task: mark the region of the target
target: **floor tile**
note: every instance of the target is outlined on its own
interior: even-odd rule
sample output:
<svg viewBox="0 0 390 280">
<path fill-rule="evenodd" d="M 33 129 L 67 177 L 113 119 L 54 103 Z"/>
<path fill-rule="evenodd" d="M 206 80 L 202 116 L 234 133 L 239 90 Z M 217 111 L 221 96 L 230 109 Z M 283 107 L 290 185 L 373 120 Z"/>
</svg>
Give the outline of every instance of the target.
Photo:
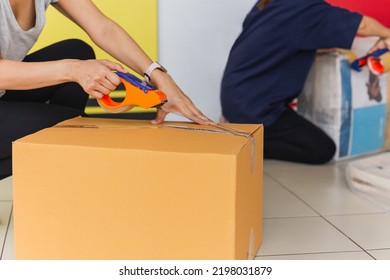
<svg viewBox="0 0 390 280">
<path fill-rule="evenodd" d="M 345 170 L 333 165 L 321 166 L 316 168 L 306 169 L 283 169 L 285 170 L 272 169 L 265 172 L 284 187 L 288 189 L 295 194 L 321 215 L 336 215 L 374 213 L 384 213 L 385 210 L 371 202 L 359 196 L 352 192 L 347 183 L 345 175 Z"/>
<path fill-rule="evenodd" d="M 371 250 L 367 252 L 372 255 L 375 259 L 380 260 L 390 260 L 390 249 L 386 250 L 387 249 L 384 249 L 380 250 Z"/>
<path fill-rule="evenodd" d="M 15 260 L 14 241 L 14 229 L 13 216 L 12 214 L 8 231 L 5 242 L 3 252 L 2 259 L 5 260 Z"/>
<path fill-rule="evenodd" d="M 382 152 L 373 152 L 375 153 L 365 154 L 367 155 L 362 155 L 354 157 L 349 157 L 351 158 L 335 161 L 334 162 L 335 165 L 341 168 L 345 168 L 349 163 L 354 161 L 359 160 L 373 156 L 380 154 Z"/>
<path fill-rule="evenodd" d="M 336 252 L 345 251 L 357 251 L 362 250 L 336 229 L 320 217 L 306 217 L 302 218 L 263 219 L 263 243 L 257 255 L 259 256 L 270 255 L 293 254 L 316 253 Z"/>
<path fill-rule="evenodd" d="M 315 253 L 311 254 L 291 255 L 281 255 L 265 256 L 257 257 L 254 259 L 259 260 L 372 260 L 373 258 L 368 254 L 363 251 L 359 251 L 357 252 L 347 252 L 325 253 L 320 253 L 322 254 Z"/>
<path fill-rule="evenodd" d="M 274 170 L 297 169 L 302 169 L 300 170 L 307 169 L 315 169 L 319 167 L 315 165 L 304 164 L 285 161 L 271 160 L 267 159 L 263 161 L 263 167 L 265 171 L 270 170 Z M 321 166 L 334 166 L 333 162 Z"/>
<path fill-rule="evenodd" d="M 264 175 L 263 186 L 264 184 L 263 195 L 263 217 L 266 218 L 294 217 L 309 216 L 318 216 L 318 214 L 308 207 L 305 203 L 300 200 L 289 191 L 284 188 L 267 175 Z"/>
<path fill-rule="evenodd" d="M 365 250 L 382 249 L 390 249 L 390 214 L 376 214 L 358 215 L 336 216 L 326 217 L 329 221 L 358 244 Z"/>
<path fill-rule="evenodd" d="M 12 190 L 12 177 L 8 177 L 0 181 L 0 201 L 12 201 L 13 197 Z"/>
</svg>

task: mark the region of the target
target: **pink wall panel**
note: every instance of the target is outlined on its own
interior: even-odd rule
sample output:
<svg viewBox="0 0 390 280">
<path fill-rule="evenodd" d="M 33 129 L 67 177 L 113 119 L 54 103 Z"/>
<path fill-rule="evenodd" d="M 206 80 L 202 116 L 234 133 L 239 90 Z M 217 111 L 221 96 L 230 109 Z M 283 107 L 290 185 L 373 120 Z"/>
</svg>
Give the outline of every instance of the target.
<svg viewBox="0 0 390 280">
<path fill-rule="evenodd" d="M 356 11 L 374 18 L 381 22 L 383 24 L 390 28 L 390 0 L 368 0 L 370 1 L 364 0 L 325 0 L 330 4 L 346 8 L 352 11 Z"/>
</svg>

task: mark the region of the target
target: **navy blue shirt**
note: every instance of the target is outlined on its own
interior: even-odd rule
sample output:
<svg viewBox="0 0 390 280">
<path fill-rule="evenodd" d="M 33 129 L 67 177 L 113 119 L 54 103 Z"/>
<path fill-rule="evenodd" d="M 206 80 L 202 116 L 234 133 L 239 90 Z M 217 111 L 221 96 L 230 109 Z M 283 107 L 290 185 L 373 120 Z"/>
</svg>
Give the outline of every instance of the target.
<svg viewBox="0 0 390 280">
<path fill-rule="evenodd" d="M 225 70 L 221 86 L 221 97 L 222 113 L 228 121 L 238 123 L 262 123 L 266 125 L 272 124 L 286 108 L 287 104 L 296 98 L 301 92 L 310 69 L 313 63 L 317 49 L 336 48 L 350 49 L 363 15 L 331 6 L 322 0 L 272 0 L 262 11 L 255 5 L 245 19 L 242 32 L 235 42 L 231 50 Z"/>
</svg>

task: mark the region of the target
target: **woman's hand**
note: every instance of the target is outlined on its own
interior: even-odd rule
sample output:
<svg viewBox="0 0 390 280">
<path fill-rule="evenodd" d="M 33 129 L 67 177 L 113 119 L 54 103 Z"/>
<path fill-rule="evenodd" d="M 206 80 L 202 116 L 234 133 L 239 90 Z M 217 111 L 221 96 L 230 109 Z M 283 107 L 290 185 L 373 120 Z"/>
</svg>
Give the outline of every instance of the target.
<svg viewBox="0 0 390 280">
<path fill-rule="evenodd" d="M 152 80 L 157 88 L 163 92 L 167 95 L 168 102 L 162 106 L 158 108 L 156 118 L 151 122 L 154 124 L 159 124 L 164 122 L 166 116 L 170 113 L 177 113 L 183 116 L 196 123 L 201 124 L 216 124 L 203 114 L 193 103 L 189 97 L 185 95 L 182 91 L 168 74 L 158 70 L 152 71 Z"/>
<path fill-rule="evenodd" d="M 339 52 L 339 49 L 337 48 L 330 48 L 328 49 L 319 49 L 317 50 L 317 54 L 322 54 L 335 53 Z"/>
<path fill-rule="evenodd" d="M 98 99 L 102 98 L 104 94 L 107 95 L 114 91 L 121 82 L 119 76 L 112 71 L 119 71 L 117 72 L 127 73 L 127 70 L 123 68 L 120 64 L 116 63 L 106 60 L 79 60 L 73 61 L 73 65 L 71 68 L 72 76 L 72 80 L 80 84 L 86 93 Z"/>
<path fill-rule="evenodd" d="M 385 48 L 390 49 L 390 37 L 388 38 L 382 38 L 377 41 L 374 46 L 370 49 L 368 53 L 371 53 L 380 49 L 381 49 Z"/>
<path fill-rule="evenodd" d="M 89 36 L 99 47 L 125 65 L 139 74 L 143 74 L 152 61 L 128 33 L 116 23 L 102 13 L 91 0 L 80 1 L 78 0 L 61 0 L 56 3 L 55 7 L 84 30 Z M 204 115 L 181 90 L 169 75 L 159 70 L 154 70 L 151 75 L 151 79 L 156 87 L 162 91 L 167 95 L 168 102 L 158 109 L 156 119 L 151 122 L 157 124 L 163 122 L 167 114 L 172 113 L 177 113 L 185 117 L 194 122 L 201 124 L 213 124 L 215 123 Z M 84 89 L 88 93 L 96 98 L 100 98 L 104 95 L 110 93 L 120 82 L 119 78 L 111 72 L 114 70 L 124 72 L 120 65 L 106 61 L 86 61 L 74 68 L 74 73 L 76 80 Z"/>
</svg>

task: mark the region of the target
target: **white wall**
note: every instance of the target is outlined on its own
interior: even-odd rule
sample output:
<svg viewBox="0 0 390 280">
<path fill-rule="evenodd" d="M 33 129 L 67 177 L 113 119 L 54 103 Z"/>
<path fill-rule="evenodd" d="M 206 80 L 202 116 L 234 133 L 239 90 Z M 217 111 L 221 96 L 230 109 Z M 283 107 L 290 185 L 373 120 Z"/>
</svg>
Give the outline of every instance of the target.
<svg viewBox="0 0 390 280">
<path fill-rule="evenodd" d="M 207 116 L 218 122 L 221 112 L 219 97 L 221 79 L 231 46 L 241 30 L 243 19 L 257 0 L 159 0 L 159 62 L 165 66 L 181 88 Z M 186 119 L 170 114 L 167 120 L 184 120 Z"/>
</svg>

